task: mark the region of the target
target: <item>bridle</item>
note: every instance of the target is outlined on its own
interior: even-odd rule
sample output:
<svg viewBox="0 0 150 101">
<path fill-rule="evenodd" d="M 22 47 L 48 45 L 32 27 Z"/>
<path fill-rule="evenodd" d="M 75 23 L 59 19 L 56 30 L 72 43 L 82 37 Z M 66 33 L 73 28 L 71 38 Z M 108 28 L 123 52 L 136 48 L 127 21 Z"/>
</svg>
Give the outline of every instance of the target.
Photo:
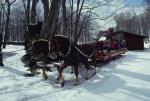
<svg viewBox="0 0 150 101">
<path fill-rule="evenodd" d="M 69 46 L 66 54 L 62 53 L 61 50 L 60 50 L 54 53 L 57 54 L 57 58 L 58 56 L 63 57 L 67 57 L 69 54 L 70 56 L 72 43 L 70 40 L 69 45 Z M 49 41 L 49 45 L 50 47 L 50 43 Z M 49 49 L 50 51 L 50 48 Z"/>
</svg>

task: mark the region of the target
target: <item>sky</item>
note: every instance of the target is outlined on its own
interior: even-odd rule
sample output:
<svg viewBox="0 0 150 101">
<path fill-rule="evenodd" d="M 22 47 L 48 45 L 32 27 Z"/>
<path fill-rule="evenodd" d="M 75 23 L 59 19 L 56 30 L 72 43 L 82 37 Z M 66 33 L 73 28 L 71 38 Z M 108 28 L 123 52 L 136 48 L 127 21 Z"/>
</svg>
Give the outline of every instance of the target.
<svg viewBox="0 0 150 101">
<path fill-rule="evenodd" d="M 121 9 L 117 12 L 118 14 L 121 13 L 126 12 L 130 12 L 133 8 L 138 16 L 139 15 L 143 13 L 145 8 L 144 1 L 145 0 L 113 0 L 113 4 L 115 4 L 115 6 L 114 7 L 123 8 Z M 100 23 L 102 23 L 101 25 L 104 27 L 100 28 L 103 30 L 107 30 L 109 27 L 113 27 L 117 25 L 116 24 L 113 19 L 113 16 L 112 18 L 105 20 L 106 21 L 100 21 Z M 113 7 L 110 7 L 108 10 L 108 8 L 105 10 L 103 10 L 107 12 L 107 14 L 109 14 L 109 11 L 110 13 L 112 9 L 113 11 Z M 105 23 L 108 22 L 108 24 L 104 25 L 103 24 L 103 22 Z M 100 9 L 99 11 L 101 11 Z"/>
<path fill-rule="evenodd" d="M 145 0 L 124 0 L 125 5 L 128 6 L 142 6 L 144 1 Z"/>
</svg>

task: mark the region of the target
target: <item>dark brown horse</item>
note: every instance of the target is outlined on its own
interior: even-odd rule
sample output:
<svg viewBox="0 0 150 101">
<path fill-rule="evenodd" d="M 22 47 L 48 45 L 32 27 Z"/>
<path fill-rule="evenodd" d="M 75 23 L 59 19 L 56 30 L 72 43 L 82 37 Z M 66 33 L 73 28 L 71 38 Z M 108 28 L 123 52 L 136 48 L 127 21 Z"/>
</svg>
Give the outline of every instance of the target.
<svg viewBox="0 0 150 101">
<path fill-rule="evenodd" d="M 75 75 L 76 77 L 76 84 L 77 86 L 80 82 L 78 76 L 79 73 L 78 68 L 81 63 L 84 64 L 87 70 L 87 80 L 88 78 L 88 71 L 90 67 L 89 66 L 92 61 L 90 61 L 95 59 L 93 57 L 94 51 L 93 47 L 91 50 L 89 47 L 85 47 L 83 48 L 76 44 L 71 42 L 69 38 L 62 36 L 55 36 L 51 39 L 50 44 L 50 49 L 49 54 L 51 57 L 61 61 L 62 59 L 64 62 L 62 66 L 61 66 L 58 72 L 59 72 L 58 77 L 57 77 L 61 82 L 61 86 L 64 86 L 65 81 L 63 76 L 62 74 L 64 69 L 68 66 L 73 66 Z"/>
<path fill-rule="evenodd" d="M 82 46 L 82 47 L 76 44 L 71 42 L 69 38 L 62 36 L 58 35 L 51 38 L 50 42 L 46 40 L 38 40 L 33 42 L 32 47 L 32 56 L 33 58 L 38 60 L 42 58 L 44 59 L 44 63 L 46 60 L 46 63 L 51 63 L 55 61 L 56 62 L 60 61 L 64 61 L 65 62 L 61 65 L 58 65 L 56 66 L 59 74 L 58 75 L 57 80 L 59 80 L 61 84 L 61 86 L 64 86 L 65 81 L 63 75 L 62 76 L 63 71 L 66 67 L 71 66 L 73 67 L 76 78 L 76 83 L 74 84 L 78 85 L 80 82 L 79 83 L 78 72 L 79 74 L 78 68 L 81 63 L 84 64 L 87 70 L 87 80 L 88 78 L 88 74 L 89 66 L 91 62 L 91 61 L 88 60 L 94 60 L 93 55 L 93 53 L 94 49 L 89 47 Z M 44 78 L 47 78 L 46 70 L 44 68 L 43 73 Z"/>
</svg>

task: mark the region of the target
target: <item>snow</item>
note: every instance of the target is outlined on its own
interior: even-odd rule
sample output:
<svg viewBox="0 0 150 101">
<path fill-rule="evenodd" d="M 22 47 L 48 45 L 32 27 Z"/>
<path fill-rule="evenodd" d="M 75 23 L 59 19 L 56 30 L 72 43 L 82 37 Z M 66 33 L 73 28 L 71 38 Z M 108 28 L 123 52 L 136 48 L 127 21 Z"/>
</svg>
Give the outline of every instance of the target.
<svg viewBox="0 0 150 101">
<path fill-rule="evenodd" d="M 5 67 L 0 67 L 0 101 L 150 101 L 150 56 L 149 51 L 150 53 L 150 48 L 148 48 L 149 45 L 145 46 L 148 47 L 143 51 L 129 51 L 121 57 L 102 66 L 103 68 L 102 69 L 98 68 L 96 69 L 97 73 L 94 77 L 77 86 L 73 86 L 72 81 L 73 83 L 74 77 L 74 76 L 69 73 L 65 72 L 65 77 L 68 84 L 66 84 L 62 89 L 58 84 L 54 84 L 54 81 L 56 77 L 57 73 L 57 72 L 53 71 L 55 72 L 48 73 L 49 79 L 46 81 L 43 80 L 41 74 L 33 77 L 25 77 L 21 74 L 27 73 L 26 69 L 20 59 L 25 53 L 23 46 L 16 46 L 10 45 L 5 49 L 3 49 Z M 14 51 L 17 50 L 19 51 Z"/>
</svg>

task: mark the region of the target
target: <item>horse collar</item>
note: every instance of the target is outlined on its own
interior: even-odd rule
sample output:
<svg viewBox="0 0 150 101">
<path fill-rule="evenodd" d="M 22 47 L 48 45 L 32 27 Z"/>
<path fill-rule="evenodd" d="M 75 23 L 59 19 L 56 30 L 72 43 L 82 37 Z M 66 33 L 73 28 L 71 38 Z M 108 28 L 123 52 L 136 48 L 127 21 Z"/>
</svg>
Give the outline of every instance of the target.
<svg viewBox="0 0 150 101">
<path fill-rule="evenodd" d="M 69 47 L 69 48 L 66 55 L 67 57 L 71 52 L 71 41 Z"/>
<path fill-rule="evenodd" d="M 63 56 L 67 57 L 71 52 L 71 44 L 72 46 L 71 41 L 69 47 L 69 48 L 66 54 L 62 54 L 62 52 L 60 51 L 57 53 L 61 56 Z"/>
</svg>

